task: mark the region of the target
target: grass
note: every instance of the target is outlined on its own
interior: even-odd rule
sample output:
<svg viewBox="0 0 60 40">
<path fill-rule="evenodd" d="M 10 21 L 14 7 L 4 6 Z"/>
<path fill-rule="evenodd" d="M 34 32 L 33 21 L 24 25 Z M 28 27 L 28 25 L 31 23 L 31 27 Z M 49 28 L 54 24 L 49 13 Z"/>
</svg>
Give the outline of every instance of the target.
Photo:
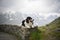
<svg viewBox="0 0 60 40">
<path fill-rule="evenodd" d="M 40 40 L 41 36 L 40 32 L 41 34 L 41 31 L 37 29 L 33 31 L 32 30 L 29 38 L 29 40 Z"/>
</svg>

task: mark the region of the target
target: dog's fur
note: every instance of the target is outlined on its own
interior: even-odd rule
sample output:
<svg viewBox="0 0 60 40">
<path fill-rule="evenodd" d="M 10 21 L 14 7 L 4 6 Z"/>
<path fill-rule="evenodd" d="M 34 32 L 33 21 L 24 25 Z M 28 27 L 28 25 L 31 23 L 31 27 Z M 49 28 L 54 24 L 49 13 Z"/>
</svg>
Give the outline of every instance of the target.
<svg viewBox="0 0 60 40">
<path fill-rule="evenodd" d="M 27 17 L 26 19 L 22 21 L 22 26 L 26 27 L 31 28 L 33 24 L 33 19 L 31 17 Z"/>
</svg>

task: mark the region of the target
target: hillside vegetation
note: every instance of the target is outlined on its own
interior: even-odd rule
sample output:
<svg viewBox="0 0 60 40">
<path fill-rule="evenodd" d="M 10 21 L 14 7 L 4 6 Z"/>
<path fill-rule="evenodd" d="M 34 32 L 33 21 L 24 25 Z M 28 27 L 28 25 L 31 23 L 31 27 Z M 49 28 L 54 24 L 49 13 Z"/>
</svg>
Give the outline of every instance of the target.
<svg viewBox="0 0 60 40">
<path fill-rule="evenodd" d="M 60 17 L 56 19 L 50 23 L 45 26 L 38 27 L 37 30 L 33 31 L 31 31 L 30 40 L 60 40 Z"/>
</svg>

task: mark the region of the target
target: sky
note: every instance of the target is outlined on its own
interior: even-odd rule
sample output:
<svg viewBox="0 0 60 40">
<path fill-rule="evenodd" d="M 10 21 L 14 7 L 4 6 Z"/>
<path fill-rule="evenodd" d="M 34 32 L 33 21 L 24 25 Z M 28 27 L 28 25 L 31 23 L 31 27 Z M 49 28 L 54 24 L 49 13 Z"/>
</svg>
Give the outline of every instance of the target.
<svg viewBox="0 0 60 40">
<path fill-rule="evenodd" d="M 26 19 L 27 16 L 31 16 L 34 20 L 34 24 L 37 25 L 44 25 L 49 23 L 58 17 L 60 17 L 60 0 L 0 0 L 0 24 L 21 24 L 21 21 L 25 19 Z"/>
</svg>

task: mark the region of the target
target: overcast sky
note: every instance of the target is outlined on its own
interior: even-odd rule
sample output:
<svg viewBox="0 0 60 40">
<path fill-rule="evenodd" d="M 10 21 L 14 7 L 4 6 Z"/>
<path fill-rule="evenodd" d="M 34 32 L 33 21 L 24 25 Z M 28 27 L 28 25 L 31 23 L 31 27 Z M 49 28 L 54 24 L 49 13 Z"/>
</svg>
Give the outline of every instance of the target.
<svg viewBox="0 0 60 40">
<path fill-rule="evenodd" d="M 14 17 L 19 16 L 18 18 L 21 17 L 20 19 L 22 19 L 23 16 L 23 19 L 25 19 L 25 15 L 26 17 L 28 16 L 31 16 L 36 19 L 35 21 L 38 21 L 39 23 L 38 24 L 41 23 L 39 21 L 43 21 L 41 22 L 42 24 L 45 24 L 47 22 L 47 20 L 50 20 L 50 21 L 48 21 L 49 23 L 51 20 L 55 19 L 55 18 L 60 17 L 60 0 L 0 0 L 0 15 L 1 15 L 2 12 L 4 16 L 4 14 L 9 14 L 11 16 L 11 15 L 14 15 Z M 15 20 L 14 18 L 11 17 L 10 18 L 9 20 L 15 20 L 16 21 L 16 20 L 19 20 L 17 19 Z M 4 17 L 2 18 L 2 16 L 0 16 L 1 19 L 0 20 L 2 20 Z M 20 16 L 22 14 L 23 14 L 22 17 Z M 0 22 L 0 23 L 4 23 L 4 21 L 3 22 Z M 7 21 L 5 23 L 9 23 Z M 37 17 L 39 18 L 37 19 Z M 38 19 L 40 20 L 38 21 Z M 14 22 L 17 23 L 17 22 Z M 28 15 L 26 16 L 26 15 Z M 19 14 L 20 14 L 20 15 Z M 7 17 L 7 16 L 6 17 Z M 7 19 L 8 20 L 8 19 Z M 10 21 L 11 22 L 11 21 Z M 46 21 L 46 22 L 45 22 Z"/>
</svg>

